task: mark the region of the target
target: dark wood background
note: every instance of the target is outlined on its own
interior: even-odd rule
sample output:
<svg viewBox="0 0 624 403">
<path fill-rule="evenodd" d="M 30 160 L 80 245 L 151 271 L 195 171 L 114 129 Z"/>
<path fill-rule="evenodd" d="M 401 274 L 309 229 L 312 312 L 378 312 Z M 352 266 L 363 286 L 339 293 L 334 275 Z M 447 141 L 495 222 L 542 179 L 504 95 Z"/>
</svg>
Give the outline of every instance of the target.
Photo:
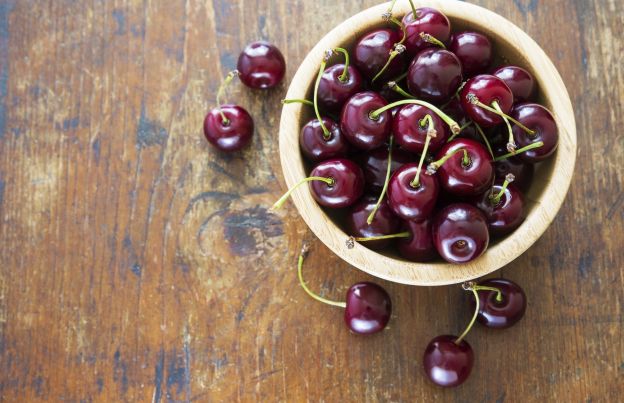
<svg viewBox="0 0 624 403">
<path fill-rule="evenodd" d="M 58 1 L 0 0 L 0 401 L 308 401 L 616 402 L 624 391 L 624 232 L 623 186 L 624 146 L 624 3 L 619 0 L 476 0 L 525 29 L 549 53 L 567 84 L 576 111 L 579 149 L 575 179 L 556 221 L 534 247 L 499 273 L 522 284 L 530 298 L 526 317 L 514 329 L 498 332 L 475 328 L 468 337 L 477 355 L 470 381 L 456 390 L 442 390 L 427 383 L 420 367 L 425 344 L 437 334 L 460 332 L 470 316 L 460 287 L 418 288 L 381 282 L 392 294 L 396 313 L 387 332 L 367 339 L 349 334 L 342 322 L 342 310 L 311 301 L 297 284 L 294 264 L 303 239 L 313 242 L 307 274 L 310 286 L 338 299 L 354 281 L 370 278 L 337 259 L 311 235 L 291 204 L 274 216 L 266 208 L 283 192 L 277 140 L 280 101 L 298 64 L 319 38 L 333 26 L 376 1 L 299 0 L 129 1 Z M 238 53 L 247 42 L 262 38 L 276 43 L 284 52 L 288 67 L 287 80 L 272 92 L 255 92 L 234 84 L 230 97 L 253 113 L 258 128 L 251 148 L 227 157 L 210 149 L 201 134 L 201 123 L 222 77 L 235 66 Z"/>
</svg>

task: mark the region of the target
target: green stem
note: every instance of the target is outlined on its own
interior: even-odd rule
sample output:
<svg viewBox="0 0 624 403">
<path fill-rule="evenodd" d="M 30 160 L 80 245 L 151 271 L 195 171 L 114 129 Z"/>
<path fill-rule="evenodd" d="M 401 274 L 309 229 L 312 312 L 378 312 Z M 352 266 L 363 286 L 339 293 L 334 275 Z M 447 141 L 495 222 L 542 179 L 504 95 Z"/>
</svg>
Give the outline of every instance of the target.
<svg viewBox="0 0 624 403">
<path fill-rule="evenodd" d="M 471 103 L 480 107 L 486 110 L 502 117 L 504 116 L 512 122 L 530 135 L 535 135 L 535 131 L 530 129 L 512 117 L 497 110 L 479 101 L 478 97 L 472 93 L 467 94 L 467 98 Z"/>
<path fill-rule="evenodd" d="M 508 153 L 498 157 L 494 158 L 494 162 L 500 161 L 527 151 L 537 148 L 541 147 L 545 144 L 541 141 L 533 143 L 519 149 L 512 153 Z"/>
<path fill-rule="evenodd" d="M 487 138 L 481 127 L 475 122 L 475 126 L 478 132 L 484 141 L 492 158 L 493 160 L 494 158 L 494 154 L 488 139 Z"/>
<path fill-rule="evenodd" d="M 389 88 L 408 99 L 415 99 L 415 97 L 405 91 L 405 90 L 400 87 L 396 81 L 389 81 L 387 84 Z"/>
<path fill-rule="evenodd" d="M 513 132 L 509 121 L 496 100 L 492 101 L 492 105 L 504 121 L 507 127 L 508 131 L 508 142 L 506 147 L 509 152 L 514 153 L 517 148 L 513 135 Z"/>
<path fill-rule="evenodd" d="M 447 143 L 451 142 L 453 140 L 459 135 L 460 135 L 462 131 L 473 123 L 471 120 L 460 127 L 460 129 L 457 133 L 453 133 L 449 138 L 447 141 Z"/>
<path fill-rule="evenodd" d="M 284 99 L 280 102 L 282 102 L 282 104 L 286 104 L 299 103 L 310 106 L 314 106 L 314 103 L 308 100 L 302 99 Z"/>
<path fill-rule="evenodd" d="M 496 195 L 490 195 L 490 201 L 493 206 L 494 206 L 498 205 L 508 186 L 508 185 L 514 181 L 515 177 L 513 174 L 510 173 L 506 175 L 505 180 L 501 188 L 500 192 Z"/>
<path fill-rule="evenodd" d="M 365 237 L 353 237 L 353 240 L 359 242 L 382 240 L 398 238 L 407 238 L 411 236 L 411 233 L 408 231 L 404 231 L 406 232 L 402 232 L 388 235 L 377 236 Z"/>
<path fill-rule="evenodd" d="M 468 158 L 467 151 L 462 148 L 458 148 L 449 153 L 445 154 L 442 158 L 429 164 L 427 168 L 426 174 L 433 175 L 446 161 L 457 153 L 463 150 L 464 154 L 462 160 L 462 165 L 466 166 L 470 164 L 470 159 Z"/>
<path fill-rule="evenodd" d="M 422 154 L 421 155 L 417 169 L 415 177 L 410 183 L 410 186 L 415 189 L 419 187 L 419 182 L 421 170 L 423 165 L 431 138 L 437 135 L 432 118 L 428 113 L 419 124 L 424 127 L 423 123 L 428 124 L 428 128 Z"/>
<path fill-rule="evenodd" d="M 347 81 L 349 77 L 348 73 L 349 61 L 349 54 L 347 50 L 343 48 L 339 47 L 335 48 L 334 47 L 334 51 L 339 52 L 343 54 L 345 59 L 343 72 L 342 73 L 338 78 L 340 82 L 344 82 L 343 83 Z"/>
<path fill-rule="evenodd" d="M 392 18 L 392 12 L 396 2 L 396 0 L 393 0 L 385 14 L 383 16 L 384 19 L 389 19 L 391 16 Z"/>
<path fill-rule="evenodd" d="M 316 294 L 309 289 L 304 281 L 302 272 L 304 259 L 308 251 L 308 247 L 305 243 L 302 248 L 301 253 L 298 259 L 298 276 L 299 282 L 302 287 L 307 294 L 316 300 L 324 303 L 330 305 L 339 307 L 346 308 L 346 303 L 344 302 L 333 301 L 322 297 Z"/>
<path fill-rule="evenodd" d="M 221 102 L 221 98 L 227 86 L 233 79 L 239 75 L 239 72 L 236 70 L 232 70 L 234 71 L 229 72 L 224 80 L 219 87 L 217 92 L 216 99 L 217 107 L 221 116 L 223 125 L 228 125 L 230 122 L 223 112 L 221 108 L 222 103 Z"/>
<path fill-rule="evenodd" d="M 468 290 L 472 291 L 475 298 L 475 310 L 472 318 L 470 322 L 462 334 L 455 340 L 455 345 L 459 345 L 463 339 L 468 333 L 474 324 L 478 315 L 480 307 L 480 303 L 479 298 L 477 291 L 474 286 L 471 286 Z"/>
<path fill-rule="evenodd" d="M 325 140 L 329 139 L 331 136 L 331 134 L 324 124 L 319 111 L 317 98 L 318 96 L 318 90 L 322 76 L 324 72 L 327 61 L 329 55 L 328 53 L 321 63 L 318 75 L 315 83 L 313 100 L 313 104 L 316 116 L 323 131 L 323 136 Z"/>
<path fill-rule="evenodd" d="M 430 109 L 440 117 L 444 122 L 448 124 L 453 134 L 454 133 L 460 132 L 460 128 L 459 124 L 441 110 L 435 106 L 427 102 L 421 100 L 415 99 L 408 99 L 394 102 L 378 109 L 370 113 L 370 117 L 374 120 L 378 118 L 380 114 L 395 107 L 396 106 L 408 104 L 416 104 L 424 106 Z"/>
<path fill-rule="evenodd" d="M 391 170 L 391 165 L 393 142 L 393 136 L 390 136 L 389 145 L 388 157 L 387 166 L 387 170 L 383 188 L 376 204 L 367 219 L 367 224 L 371 224 L 377 211 L 380 206 L 387 191 Z"/>
<path fill-rule="evenodd" d="M 333 186 L 335 184 L 335 180 L 332 178 L 312 176 L 303 179 L 285 193 L 271 208 L 271 210 L 276 210 L 282 207 L 282 206 L 286 201 L 293 191 L 301 185 L 308 182 L 315 181 L 321 181 L 325 183 L 329 186 Z"/>
<path fill-rule="evenodd" d="M 501 290 L 495 287 L 485 286 L 480 285 L 476 285 L 472 288 L 476 291 L 482 291 L 480 290 L 487 291 L 492 291 L 497 293 L 496 297 L 495 298 L 496 302 L 503 302 L 503 299 Z"/>
<path fill-rule="evenodd" d="M 409 4 L 410 4 L 412 10 L 413 18 L 416 19 L 418 18 L 418 14 L 414 4 L 412 0 L 409 0 Z"/>
<path fill-rule="evenodd" d="M 442 49 L 446 49 L 446 47 L 443 42 L 442 42 L 433 36 L 427 33 L 421 32 L 420 35 L 421 39 L 426 42 L 433 44 L 442 48 Z"/>
</svg>

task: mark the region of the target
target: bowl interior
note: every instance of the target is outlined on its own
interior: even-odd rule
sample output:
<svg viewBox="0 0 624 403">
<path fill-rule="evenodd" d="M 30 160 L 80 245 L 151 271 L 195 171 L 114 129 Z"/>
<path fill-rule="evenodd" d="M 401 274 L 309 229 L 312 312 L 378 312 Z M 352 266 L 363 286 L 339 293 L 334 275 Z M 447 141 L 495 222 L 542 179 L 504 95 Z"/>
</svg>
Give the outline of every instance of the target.
<svg viewBox="0 0 624 403">
<path fill-rule="evenodd" d="M 471 263 L 460 265 L 452 265 L 441 261 L 423 264 L 408 261 L 399 256 L 392 248 L 378 252 L 359 244 L 353 249 L 347 249 L 344 244 L 348 236 L 343 230 L 340 218 L 344 212 L 318 207 L 306 188 L 293 194 L 295 203 L 301 214 L 316 235 L 336 253 L 355 266 L 374 275 L 393 281 L 410 284 L 429 285 L 456 283 L 481 276 L 499 268 L 524 252 L 545 230 L 557 211 L 567 190 L 573 169 L 576 144 L 574 121 L 561 116 L 572 115 L 570 102 L 560 77 L 551 62 L 538 45 L 514 25 L 500 16 L 482 8 L 462 2 L 448 1 L 415 1 L 417 6 L 431 6 L 439 9 L 447 15 L 454 31 L 473 30 L 486 34 L 492 42 L 496 56 L 493 66 L 512 64 L 523 67 L 533 74 L 538 88 L 534 100 L 554 112 L 560 131 L 560 144 L 555 154 L 547 160 L 537 165 L 531 188 L 525 195 L 527 219 L 515 232 L 502 239 L 493 239 L 485 254 Z M 365 11 L 346 21 L 323 38 L 302 64 L 291 85 L 287 98 L 312 98 L 313 87 L 322 53 L 326 49 L 339 46 L 351 51 L 358 38 L 363 34 L 375 28 L 391 26 L 380 17 L 388 5 L 381 5 Z M 297 170 L 304 177 L 313 167 L 302 158 L 298 145 L 299 128 L 315 116 L 311 108 L 291 104 L 284 107 L 280 132 L 280 148 L 284 173 L 289 187 L 296 182 L 288 180 Z M 395 8 L 394 16 L 401 17 L 409 10 L 408 2 L 400 2 Z M 327 65 L 341 62 L 340 56 L 334 56 Z M 560 196 L 554 203 L 546 204 L 553 196 L 550 191 Z M 561 171 L 567 166 L 567 171 L 561 178 Z M 545 209 L 550 210 L 552 214 L 543 214 Z M 345 24 L 350 31 L 344 32 Z M 312 56 L 316 53 L 320 55 L 316 58 Z M 293 134 L 294 124 L 297 128 Z"/>
</svg>

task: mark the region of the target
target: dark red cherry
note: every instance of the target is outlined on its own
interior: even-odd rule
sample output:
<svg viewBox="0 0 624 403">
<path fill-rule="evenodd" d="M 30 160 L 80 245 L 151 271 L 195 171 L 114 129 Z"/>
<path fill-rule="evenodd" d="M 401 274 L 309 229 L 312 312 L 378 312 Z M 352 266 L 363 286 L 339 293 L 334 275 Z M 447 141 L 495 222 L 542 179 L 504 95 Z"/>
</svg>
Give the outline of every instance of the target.
<svg viewBox="0 0 624 403">
<path fill-rule="evenodd" d="M 412 185 L 418 169 L 418 164 L 412 163 L 403 166 L 394 173 L 390 180 L 387 191 L 388 202 L 394 213 L 405 220 L 422 220 L 429 217 L 435 206 L 439 190 L 439 186 L 436 177 L 431 175 L 426 175 L 424 167 L 421 171 L 419 177 L 419 182 L 417 186 Z"/>
<path fill-rule="evenodd" d="M 462 67 L 459 59 L 452 52 L 442 49 L 433 48 L 423 50 L 414 58 L 409 67 L 407 78 L 407 82 L 409 90 L 416 98 L 438 104 L 442 104 L 448 101 L 457 91 L 462 81 Z"/>
<path fill-rule="evenodd" d="M 478 32 L 464 31 L 452 35 L 448 49 L 458 57 L 462 64 L 464 77 L 471 77 L 477 74 L 484 73 L 491 64 L 493 56 L 492 46 L 488 37 Z"/>
<path fill-rule="evenodd" d="M 473 260 L 480 256 L 487 248 L 489 241 L 489 235 L 488 228 L 485 216 L 478 208 L 466 203 L 455 203 L 444 208 L 437 213 L 432 224 L 432 232 L 434 244 L 438 252 L 443 259 L 451 263 L 465 263 Z"/>
<path fill-rule="evenodd" d="M 358 40 L 353 53 L 353 62 L 360 72 L 370 80 L 374 78 L 382 69 L 389 59 L 390 53 L 394 48 L 395 43 L 401 42 L 402 34 L 400 31 L 392 29 L 382 28 L 367 33 Z M 400 75 L 404 69 L 404 59 L 402 54 L 398 54 L 392 61 L 383 73 L 376 81 L 384 83 Z"/>
<path fill-rule="evenodd" d="M 469 96 L 471 94 L 477 97 L 480 102 L 488 106 L 492 106 L 493 101 L 497 102 L 500 108 L 506 115 L 510 113 L 513 103 L 513 95 L 511 91 L 504 81 L 497 77 L 485 74 L 476 76 L 468 80 L 460 92 L 460 102 L 467 116 L 472 120 L 483 127 L 491 127 L 503 123 L 502 117 L 479 106 L 472 103 Z"/>
<path fill-rule="evenodd" d="M 438 46 L 426 41 L 421 37 L 421 33 L 428 34 L 432 36 L 439 41 L 444 43 L 448 41 L 451 31 L 451 26 L 447 17 L 442 13 L 435 9 L 426 7 L 416 8 L 416 16 L 411 12 L 405 15 L 402 20 L 406 31 L 406 39 L 404 44 L 409 55 L 413 55 L 426 48 Z"/>
<path fill-rule="evenodd" d="M 510 65 L 504 66 L 498 68 L 493 71 L 492 75 L 496 76 L 504 81 L 513 93 L 514 102 L 523 102 L 530 99 L 533 93 L 535 86 L 533 76 L 526 70 L 517 66 Z"/>
<path fill-rule="evenodd" d="M 519 149 L 533 143 L 541 141 L 545 144 L 540 147 L 518 154 L 518 158 L 526 162 L 533 163 L 541 161 L 553 154 L 557 147 L 558 143 L 558 129 L 554 118 L 550 112 L 544 107 L 535 103 L 524 103 L 515 105 L 512 111 L 511 116 L 528 128 L 536 132 L 531 135 L 518 126 L 513 124 L 513 137 Z"/>
<path fill-rule="evenodd" d="M 378 332 L 385 328 L 390 318 L 392 310 L 392 306 L 390 297 L 386 291 L 380 286 L 374 283 L 368 282 L 361 282 L 350 287 L 347 293 L 346 301 L 346 305 L 344 317 L 346 325 L 355 333 L 360 334 L 370 334 Z"/>
<path fill-rule="evenodd" d="M 469 122 L 468 118 L 462 108 L 460 101 L 454 97 L 441 109 L 445 113 L 462 126 Z M 477 131 L 474 125 L 470 124 L 462 129 L 460 136 L 464 138 L 472 139 L 479 142 L 483 142 L 483 140 Z"/>
<path fill-rule="evenodd" d="M 392 124 L 392 117 L 390 111 L 385 111 L 380 114 L 374 120 L 370 114 L 377 109 L 387 105 L 386 100 L 376 93 L 371 91 L 357 93 L 347 101 L 342 110 L 341 117 L 341 129 L 343 134 L 350 143 L 356 147 L 363 150 L 372 150 L 381 146 L 388 140 L 391 132 Z"/>
<path fill-rule="evenodd" d="M 359 157 L 360 165 L 363 171 L 366 183 L 366 189 L 374 193 L 379 193 L 382 189 L 384 185 L 387 171 L 388 151 L 387 146 L 383 146 Z M 410 154 L 397 148 L 392 149 L 391 171 L 390 176 L 402 166 L 407 163 L 413 162 L 415 158 Z"/>
<path fill-rule="evenodd" d="M 352 96 L 362 90 L 362 77 L 358 70 L 352 66 L 348 66 L 346 78 L 341 80 L 344 69 L 344 64 L 336 64 L 326 69 L 322 75 L 318 90 L 318 101 L 322 107 L 329 111 L 335 112 L 340 111 L 345 102 Z"/>
<path fill-rule="evenodd" d="M 468 161 L 465 160 L 464 152 L 460 151 L 451 156 L 444 164 L 437 169 L 436 175 L 441 187 L 451 194 L 462 196 L 473 196 L 478 195 L 484 192 L 491 186 L 494 176 L 494 170 L 491 156 L 486 148 L 482 144 L 470 139 L 461 138 L 458 138 L 446 144 L 438 151 L 437 159 L 452 153 L 456 150 L 463 149 L 467 151 Z"/>
<path fill-rule="evenodd" d="M 434 384 L 444 387 L 454 387 L 460 385 L 469 377 L 474 361 L 474 354 L 470 345 L 463 339 L 456 345 L 457 336 L 448 335 L 441 335 L 432 339 L 426 348 L 423 358 L 423 364 L 426 375 Z"/>
<path fill-rule="evenodd" d="M 492 188 L 476 199 L 475 205 L 485 214 L 490 234 L 494 236 L 500 236 L 508 234 L 514 231 L 524 220 L 524 200 L 522 194 L 514 185 L 515 182 L 507 186 L 498 202 L 494 197 L 499 194 L 503 186 L 503 181 L 498 180 Z"/>
<path fill-rule="evenodd" d="M 237 105 L 222 105 L 220 109 L 218 108 L 211 109 L 205 117 L 203 129 L 205 137 L 211 144 L 220 150 L 227 152 L 236 151 L 246 146 L 251 140 L 254 130 L 254 126 L 253 119 L 245 109 Z M 220 111 L 224 114 L 227 120 L 224 122 Z"/>
<path fill-rule="evenodd" d="M 371 224 L 367 224 L 367 219 L 373 210 L 377 201 L 377 197 L 369 196 L 364 198 L 354 205 L 346 216 L 345 223 L 348 235 L 355 237 L 370 237 L 394 234 L 398 232 L 401 224 L 400 220 L 393 214 L 385 199 L 380 205 Z M 374 250 L 382 249 L 389 245 L 391 240 L 388 239 L 384 240 L 366 241 L 362 244 Z"/>
<path fill-rule="evenodd" d="M 304 155 L 309 161 L 318 162 L 332 158 L 343 157 L 349 152 L 350 146 L 342 134 L 338 124 L 331 119 L 326 117 L 322 117 L 323 123 L 330 133 L 326 138 L 318 119 L 313 119 L 304 125 L 301 131 L 299 140 L 301 149 Z"/>
<path fill-rule="evenodd" d="M 498 161 L 494 163 L 495 173 L 495 178 L 502 181 L 508 174 L 512 174 L 515 178 L 513 185 L 523 192 L 527 192 L 531 185 L 534 173 L 534 165 L 529 163 L 525 163 L 517 157 L 511 157 Z M 494 152 L 495 156 L 500 156 L 509 153 L 506 149 L 505 145 L 498 145 L 494 147 Z"/>
<path fill-rule="evenodd" d="M 499 289 L 501 293 L 502 301 L 497 301 L 497 291 L 483 290 L 478 290 L 479 300 L 479 312 L 477 318 L 478 322 L 490 328 L 502 329 L 510 327 L 519 321 L 524 315 L 526 308 L 526 295 L 520 286 L 510 280 L 499 278 L 497 279 L 489 279 L 481 282 L 477 285 L 492 287 Z M 475 305 L 474 298 L 470 298 L 471 311 L 474 311 Z"/>
<path fill-rule="evenodd" d="M 285 63 L 283 55 L 277 47 L 265 41 L 253 42 L 246 46 L 239 56 L 237 66 L 240 79 L 246 86 L 257 89 L 266 89 L 271 88 L 280 83 L 284 76 L 285 72 Z"/>
<path fill-rule="evenodd" d="M 331 185 L 321 181 L 314 181 L 308 183 L 313 197 L 320 205 L 327 207 L 336 208 L 347 207 L 353 204 L 362 196 L 364 189 L 364 178 L 361 168 L 350 160 L 342 158 L 328 160 L 320 163 L 311 171 L 310 176 L 330 178 L 334 181 Z"/>
<path fill-rule="evenodd" d="M 398 240 L 398 248 L 400 255 L 411 261 L 422 262 L 430 261 L 436 258 L 438 255 L 433 243 L 431 227 L 431 220 L 425 220 L 427 219 L 419 221 L 404 221 L 402 231 L 407 231 L 411 234 L 409 238 L 402 238 Z"/>
<path fill-rule="evenodd" d="M 431 116 L 436 133 L 436 137 L 432 137 L 429 142 L 428 152 L 434 152 L 445 144 L 450 134 L 449 126 L 430 109 L 424 106 L 416 104 L 407 104 L 400 109 L 393 120 L 393 130 L 395 141 L 404 150 L 415 153 L 421 153 L 423 152 L 429 126 L 428 119 L 424 119 L 427 115 Z"/>
</svg>

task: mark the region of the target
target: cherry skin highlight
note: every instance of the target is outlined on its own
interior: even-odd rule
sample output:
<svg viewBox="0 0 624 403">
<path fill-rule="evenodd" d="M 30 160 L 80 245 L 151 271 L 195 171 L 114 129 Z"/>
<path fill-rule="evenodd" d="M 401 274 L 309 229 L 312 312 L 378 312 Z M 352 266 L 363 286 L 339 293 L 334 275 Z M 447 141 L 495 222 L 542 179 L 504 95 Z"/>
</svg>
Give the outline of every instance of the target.
<svg viewBox="0 0 624 403">
<path fill-rule="evenodd" d="M 436 136 L 431 138 L 429 142 L 428 152 L 434 152 L 445 144 L 450 134 L 450 130 L 447 124 L 441 119 L 430 108 L 416 104 L 409 104 L 402 107 L 393 118 L 393 131 L 396 143 L 403 149 L 409 152 L 421 154 L 424 150 L 429 124 L 425 121 L 425 117 L 429 115 L 433 121 L 433 125 L 436 131 Z"/>
<path fill-rule="evenodd" d="M 380 286 L 374 283 L 368 282 L 361 282 L 350 287 L 347 293 L 344 317 L 345 322 L 351 331 L 358 334 L 371 334 L 379 332 L 385 328 L 390 318 L 392 310 L 392 305 L 390 297 L 386 291 Z"/>
<path fill-rule="evenodd" d="M 441 187 L 447 192 L 457 196 L 473 196 L 478 195 L 486 191 L 492 183 L 494 176 L 494 170 L 491 156 L 486 148 L 482 144 L 470 139 L 464 138 L 458 138 L 443 146 L 437 153 L 437 159 L 441 158 L 445 155 L 452 153 L 457 150 L 462 149 L 466 151 L 469 162 L 465 165 L 464 152 L 460 151 L 451 156 L 443 165 L 438 168 L 435 174 L 438 178 Z"/>
<path fill-rule="evenodd" d="M 312 162 L 318 162 L 332 158 L 343 157 L 347 155 L 350 149 L 350 145 L 342 134 L 338 124 L 331 119 L 326 117 L 322 117 L 323 123 L 330 133 L 326 138 L 318 119 L 313 119 L 304 125 L 301 131 L 299 140 L 301 151 L 308 160 Z"/>
<path fill-rule="evenodd" d="M 488 128 L 503 123 L 502 117 L 477 105 L 471 103 L 469 95 L 472 94 L 477 97 L 480 102 L 490 107 L 493 101 L 497 102 L 503 113 L 508 114 L 511 110 L 513 103 L 513 95 L 511 91 L 504 81 L 497 77 L 490 75 L 483 74 L 474 77 L 468 80 L 460 92 L 460 101 L 463 109 L 469 118 L 481 126 Z"/>
<path fill-rule="evenodd" d="M 524 199 L 520 191 L 514 185 L 515 182 L 508 185 L 497 204 L 492 201 L 492 197 L 498 194 L 502 189 L 503 182 L 499 180 L 493 186 L 490 190 L 486 192 L 475 200 L 475 205 L 485 214 L 490 234 L 494 236 L 502 236 L 510 233 L 520 226 L 525 219 L 524 212 Z"/>
<path fill-rule="evenodd" d="M 205 137 L 213 146 L 222 151 L 229 152 L 238 151 L 247 145 L 251 141 L 254 130 L 254 123 L 252 118 L 246 110 L 240 106 L 228 104 L 229 105 L 223 105 L 219 108 L 213 108 L 205 117 L 203 128 Z M 220 110 L 225 116 L 228 121 L 224 122 Z"/>
<path fill-rule="evenodd" d="M 265 41 L 253 42 L 246 46 L 239 56 L 237 66 L 240 80 L 248 87 L 256 89 L 266 89 L 274 87 L 282 81 L 285 73 L 285 63 L 283 55 L 277 47 Z"/>
<path fill-rule="evenodd" d="M 396 215 L 405 220 L 422 220 L 429 217 L 435 206 L 439 190 L 439 186 L 436 177 L 425 174 L 425 169 L 421 170 L 419 176 L 419 184 L 413 187 L 412 183 L 418 171 L 418 164 L 414 163 L 410 163 L 403 166 L 394 173 L 390 180 L 387 191 L 388 203 Z"/>
<path fill-rule="evenodd" d="M 444 208 L 436 214 L 432 224 L 432 229 L 433 241 L 436 248 L 441 257 L 448 262 L 453 263 L 467 263 L 481 256 L 488 246 L 489 240 L 489 235 L 487 223 L 485 215 L 477 208 L 467 203 L 455 203 Z"/>
<path fill-rule="evenodd" d="M 514 125 L 512 129 L 514 138 L 519 148 L 520 148 L 539 141 L 544 142 L 543 146 L 518 154 L 518 158 L 526 162 L 535 163 L 544 160 L 554 153 L 557 147 L 559 138 L 557 125 L 552 114 L 544 107 L 538 104 L 532 103 L 522 103 L 514 106 L 511 116 L 528 128 L 536 132 L 532 135 L 528 133 L 518 126 Z"/>
<path fill-rule="evenodd" d="M 385 200 L 380 205 L 375 214 L 373 221 L 368 225 L 367 219 L 373 210 L 377 201 L 377 197 L 369 196 L 362 199 L 352 207 L 345 219 L 345 226 L 349 235 L 355 237 L 371 237 L 395 234 L 399 231 L 401 223 L 398 217 L 395 216 Z M 385 248 L 391 243 L 390 239 L 381 240 L 367 241 L 361 244 L 372 249 L 377 250 Z"/>
<path fill-rule="evenodd" d="M 457 91 L 462 81 L 462 67 L 459 59 L 452 53 L 446 50 L 434 48 L 424 50 L 417 54 L 410 64 L 407 77 L 407 83 L 410 91 L 416 98 L 437 104 L 442 104 L 448 101 Z"/>
<path fill-rule="evenodd" d="M 454 387 L 459 385 L 466 381 L 470 374 L 474 361 L 474 354 L 470 345 L 464 340 L 456 344 L 457 337 L 450 335 L 440 335 L 431 340 L 425 350 L 423 358 L 423 364 L 425 372 L 428 378 L 435 384 L 442 387 Z"/>
<path fill-rule="evenodd" d="M 515 324 L 523 317 L 526 310 L 526 295 L 520 286 L 509 280 L 500 278 L 484 280 L 477 285 L 493 287 L 501 291 L 502 301 L 497 301 L 497 291 L 481 290 L 478 292 L 479 298 L 479 312 L 476 320 L 483 325 L 490 328 L 501 329 L 509 328 Z M 474 298 L 470 298 L 470 309 L 474 312 L 475 304 Z"/>
<path fill-rule="evenodd" d="M 339 112 L 346 101 L 355 94 L 361 91 L 363 83 L 362 77 L 358 70 L 352 66 L 348 66 L 347 71 L 347 76 L 343 82 L 340 78 L 344 70 L 344 64 L 336 64 L 326 69 L 322 75 L 318 90 L 318 102 L 324 109 L 333 112 Z"/>
<path fill-rule="evenodd" d="M 464 76 L 467 78 L 485 72 L 492 62 L 493 56 L 492 46 L 487 36 L 477 32 L 463 31 L 452 35 L 449 46 L 449 50 L 457 56 L 461 62 L 463 69 Z"/>
<path fill-rule="evenodd" d="M 521 102 L 528 101 L 531 97 L 535 88 L 535 84 L 533 76 L 526 70 L 517 66 L 508 65 L 497 68 L 491 73 L 504 81 L 513 93 L 514 102 Z"/>
<path fill-rule="evenodd" d="M 451 33 L 451 25 L 447 17 L 442 13 L 435 9 L 427 7 L 421 7 L 416 9 L 416 17 L 411 11 L 403 17 L 402 22 L 405 26 L 406 34 L 405 46 L 408 54 L 413 55 L 424 49 L 438 46 L 424 40 L 420 34 L 429 34 L 439 41 L 445 43 L 449 40 Z"/>
<path fill-rule="evenodd" d="M 310 176 L 324 177 L 333 179 L 334 183 L 332 185 L 319 181 L 314 181 L 308 183 L 313 197 L 321 206 L 333 208 L 347 207 L 353 204 L 362 196 L 364 189 L 364 178 L 360 167 L 350 160 L 342 158 L 328 160 L 320 163 L 312 170 Z"/>
<path fill-rule="evenodd" d="M 353 63 L 363 75 L 371 81 L 388 61 L 390 52 L 394 49 L 394 44 L 400 42 L 402 34 L 399 30 L 384 28 L 375 30 L 365 34 L 358 40 L 353 53 Z M 379 83 L 384 83 L 399 75 L 403 71 L 405 62 L 401 53 L 390 62 L 388 67 L 378 79 Z"/>
<path fill-rule="evenodd" d="M 378 94 L 371 91 L 361 92 L 351 97 L 343 107 L 340 120 L 342 133 L 353 146 L 362 150 L 372 150 L 381 146 L 388 141 L 392 126 L 392 117 L 390 111 L 384 111 L 375 119 L 371 118 L 371 113 L 377 109 L 387 105 L 386 100 Z"/>
</svg>

